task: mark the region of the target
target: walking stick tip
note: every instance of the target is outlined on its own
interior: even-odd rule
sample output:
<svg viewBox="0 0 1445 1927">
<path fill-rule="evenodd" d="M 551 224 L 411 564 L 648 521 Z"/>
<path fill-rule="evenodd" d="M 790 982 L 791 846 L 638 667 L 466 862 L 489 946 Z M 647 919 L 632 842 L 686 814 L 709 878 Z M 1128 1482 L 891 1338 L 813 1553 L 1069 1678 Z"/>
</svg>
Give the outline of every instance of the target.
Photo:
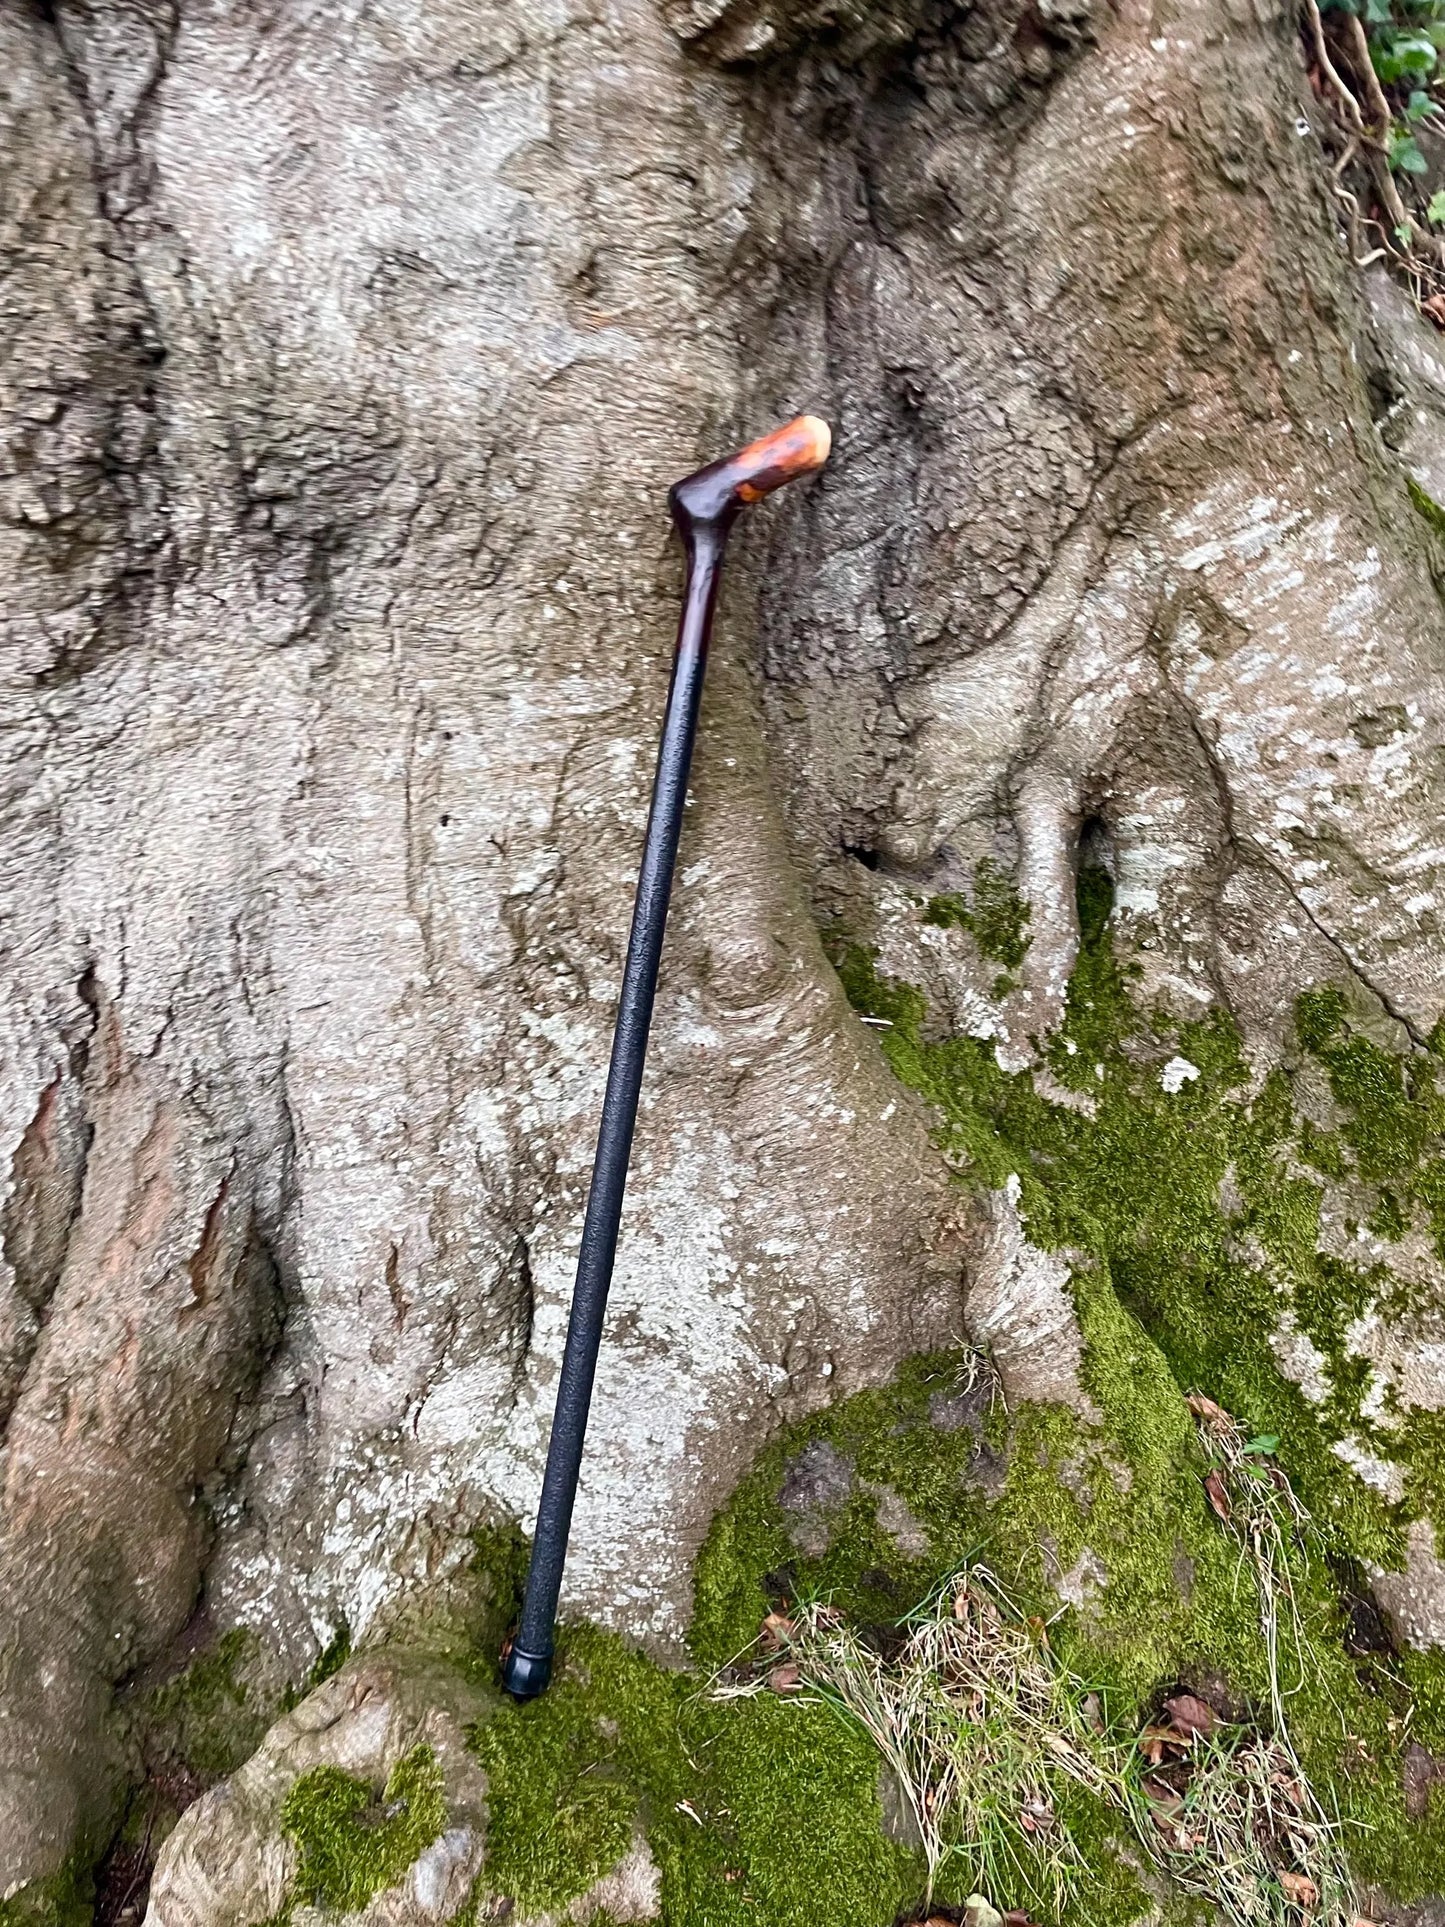
<svg viewBox="0 0 1445 1927">
<path fill-rule="evenodd" d="M 509 1640 L 503 1648 L 501 1659 L 502 1686 L 514 1699 L 525 1700 L 536 1697 L 544 1691 L 551 1678 L 553 1659 L 552 1652 L 529 1652 L 514 1640 Z"/>
</svg>

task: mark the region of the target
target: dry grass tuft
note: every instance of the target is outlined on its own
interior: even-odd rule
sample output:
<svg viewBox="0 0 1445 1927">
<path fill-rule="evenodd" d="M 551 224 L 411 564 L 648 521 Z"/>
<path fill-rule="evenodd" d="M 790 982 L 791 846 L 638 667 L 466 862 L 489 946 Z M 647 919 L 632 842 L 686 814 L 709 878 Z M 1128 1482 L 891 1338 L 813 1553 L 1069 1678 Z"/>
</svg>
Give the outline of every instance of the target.
<svg viewBox="0 0 1445 1927">
<path fill-rule="evenodd" d="M 1043 1621 L 1024 1618 L 983 1565 L 965 1566 L 899 1628 L 900 1644 L 883 1651 L 823 1601 L 766 1620 L 753 1664 L 713 1690 L 719 1698 L 771 1691 L 827 1702 L 868 1731 L 911 1809 L 927 1862 L 929 1900 L 942 1870 L 956 1866 L 991 1912 L 1023 1891 L 1046 1899 L 1057 1916 L 1088 1870 L 1059 1807 L 1069 1787 L 1083 1788 L 1119 1813 L 1153 1861 L 1178 1887 L 1209 1902 L 1234 1927 L 1352 1927 L 1357 1915 L 1337 1827 L 1310 1786 L 1290 1738 L 1279 1664 L 1281 1638 L 1305 1654 L 1291 1580 L 1291 1558 L 1304 1556 L 1308 1519 L 1271 1454 L 1274 1440 L 1248 1440 L 1228 1415 L 1206 1398 L 1189 1400 L 1211 1456 L 1205 1494 L 1256 1579 L 1269 1667 L 1272 1733 L 1225 1722 L 1204 1701 L 1182 1694 L 1166 1702 L 1167 1720 L 1136 1736 L 1106 1731 L 1097 1695 L 1056 1662 Z"/>
</svg>

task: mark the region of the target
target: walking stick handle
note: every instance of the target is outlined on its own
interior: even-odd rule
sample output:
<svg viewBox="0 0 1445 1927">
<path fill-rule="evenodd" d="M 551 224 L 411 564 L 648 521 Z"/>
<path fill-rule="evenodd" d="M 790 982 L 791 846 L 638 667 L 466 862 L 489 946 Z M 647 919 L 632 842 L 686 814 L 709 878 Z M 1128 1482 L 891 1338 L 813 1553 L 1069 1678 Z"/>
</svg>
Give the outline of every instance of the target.
<svg viewBox="0 0 1445 1927">
<path fill-rule="evenodd" d="M 825 464 L 831 448 L 831 431 L 826 423 L 814 416 L 802 415 L 769 432 L 734 454 L 701 469 L 673 486 L 669 498 L 673 515 L 686 537 L 691 524 L 729 523 L 740 507 L 756 502 L 788 482 L 816 472 Z"/>
</svg>

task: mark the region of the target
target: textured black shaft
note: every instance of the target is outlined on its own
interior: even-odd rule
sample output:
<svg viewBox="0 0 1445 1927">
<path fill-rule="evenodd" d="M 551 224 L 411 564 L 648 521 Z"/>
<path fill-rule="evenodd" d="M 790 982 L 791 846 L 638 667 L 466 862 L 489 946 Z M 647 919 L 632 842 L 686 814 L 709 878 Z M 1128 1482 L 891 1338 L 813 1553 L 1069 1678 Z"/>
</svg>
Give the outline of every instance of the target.
<svg viewBox="0 0 1445 1927">
<path fill-rule="evenodd" d="M 612 1271 L 689 773 L 726 532 L 726 523 L 683 530 L 688 547 L 687 584 L 641 863 L 562 1367 L 522 1611 L 515 1639 L 503 1662 L 503 1684 L 518 1698 L 540 1694 L 550 1678 L 555 1620 Z"/>
</svg>

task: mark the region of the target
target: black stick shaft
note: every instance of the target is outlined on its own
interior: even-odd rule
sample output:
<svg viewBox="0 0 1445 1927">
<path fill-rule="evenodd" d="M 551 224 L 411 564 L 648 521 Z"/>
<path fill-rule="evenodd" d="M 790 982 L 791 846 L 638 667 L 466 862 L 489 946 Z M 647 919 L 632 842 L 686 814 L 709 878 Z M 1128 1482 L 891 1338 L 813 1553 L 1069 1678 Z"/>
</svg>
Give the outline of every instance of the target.
<svg viewBox="0 0 1445 1927">
<path fill-rule="evenodd" d="M 688 569 L 684 603 L 641 864 L 569 1323 L 528 1576 L 517 1633 L 503 1662 L 503 1685 L 517 1697 L 532 1697 L 546 1688 L 552 1667 L 554 1626 L 607 1301 L 614 1265 L 625 1187 L 725 540 L 726 522 L 687 529 Z"/>
</svg>

